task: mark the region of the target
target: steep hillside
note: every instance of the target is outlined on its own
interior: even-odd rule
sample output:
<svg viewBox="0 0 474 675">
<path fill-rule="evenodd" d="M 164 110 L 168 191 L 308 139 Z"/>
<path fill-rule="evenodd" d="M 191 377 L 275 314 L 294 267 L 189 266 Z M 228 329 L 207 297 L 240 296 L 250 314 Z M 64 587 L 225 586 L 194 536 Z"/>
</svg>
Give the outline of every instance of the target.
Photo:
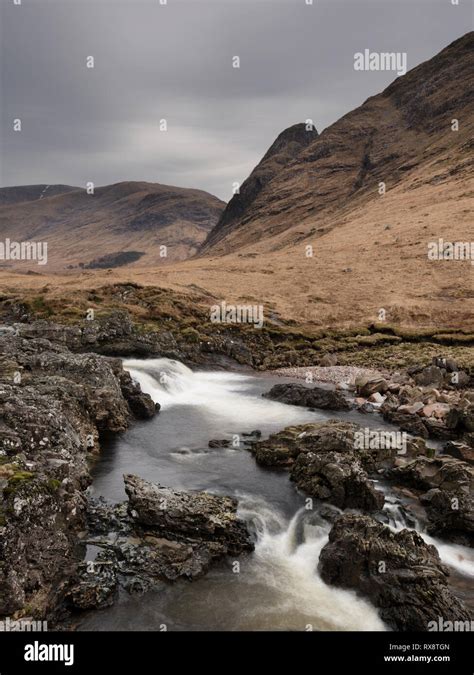
<svg viewBox="0 0 474 675">
<path fill-rule="evenodd" d="M 210 233 L 201 250 L 206 251 L 250 217 L 251 207 L 264 188 L 296 157 L 317 138 L 318 132 L 312 125 L 307 128 L 306 124 L 301 123 L 292 126 L 282 132 L 268 150 L 260 162 L 241 186 L 239 192 L 235 194 L 228 204 L 217 225 Z"/>
<path fill-rule="evenodd" d="M 26 186 L 0 189 L 0 239 L 9 238 L 14 241 L 40 241 L 48 243 L 48 270 L 58 270 L 70 266 L 100 267 L 127 264 L 157 265 L 169 261 L 185 259 L 194 253 L 218 220 L 225 204 L 215 197 L 203 191 L 142 182 L 126 182 L 95 189 L 94 194 L 88 194 L 86 190 L 64 186 Z M 167 257 L 163 257 L 162 245 L 167 247 Z M 13 263 L 2 262 L 3 267 Z M 26 266 L 23 261 L 16 266 Z"/>
<path fill-rule="evenodd" d="M 378 191 L 380 181 L 385 183 L 387 192 L 404 182 L 423 167 L 431 167 L 437 162 L 438 174 L 429 177 L 436 182 L 451 179 L 459 180 L 471 174 L 472 139 L 474 127 L 472 82 L 474 78 L 474 33 L 470 32 L 454 42 L 436 56 L 397 79 L 382 93 L 373 97 L 326 129 L 308 145 L 304 146 L 262 186 L 259 192 L 249 201 L 243 194 L 238 202 L 244 208 L 236 209 L 237 197 L 230 201 L 216 228 L 209 235 L 204 251 L 218 255 L 239 251 L 258 242 L 268 251 L 299 240 L 302 231 L 313 237 L 319 237 L 337 224 L 342 212 L 381 198 Z M 459 119 L 459 131 L 451 131 L 452 119 Z M 288 235 L 276 241 L 271 238 L 284 232 Z"/>
</svg>

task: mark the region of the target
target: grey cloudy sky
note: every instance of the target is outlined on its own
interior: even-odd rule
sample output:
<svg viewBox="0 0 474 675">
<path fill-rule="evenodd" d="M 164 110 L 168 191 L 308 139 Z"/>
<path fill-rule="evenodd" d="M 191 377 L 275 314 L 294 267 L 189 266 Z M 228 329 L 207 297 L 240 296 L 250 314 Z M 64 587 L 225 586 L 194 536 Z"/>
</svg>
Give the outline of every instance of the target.
<svg viewBox="0 0 474 675">
<path fill-rule="evenodd" d="M 314 0 L 311 6 L 304 0 L 168 0 L 165 6 L 158 0 L 25 0 L 1 0 L 1 184 L 63 183 L 83 186 L 88 180 L 100 185 L 126 180 L 144 180 L 203 189 L 229 200 L 233 181 L 243 181 L 281 130 L 310 117 L 320 131 L 390 83 L 397 75 L 390 72 L 360 72 L 353 69 L 355 51 L 407 51 L 409 69 L 432 56 L 472 28 L 471 0 L 460 0 L 457 6 L 450 0 Z M 86 56 L 95 56 L 95 69 L 86 69 Z M 14 118 L 22 119 L 22 132 L 13 131 Z M 232 56 L 240 56 L 241 69 L 232 69 Z M 168 132 L 159 131 L 159 119 L 167 119 Z"/>
</svg>

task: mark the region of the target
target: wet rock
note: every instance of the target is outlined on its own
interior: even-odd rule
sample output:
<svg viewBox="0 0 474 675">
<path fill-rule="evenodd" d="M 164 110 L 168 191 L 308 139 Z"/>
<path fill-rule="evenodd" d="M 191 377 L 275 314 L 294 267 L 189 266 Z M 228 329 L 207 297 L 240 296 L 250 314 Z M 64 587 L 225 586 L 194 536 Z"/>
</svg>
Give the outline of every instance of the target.
<svg viewBox="0 0 474 675">
<path fill-rule="evenodd" d="M 439 455 L 435 458 L 419 457 L 401 467 L 389 471 L 388 475 L 399 483 L 426 490 L 438 487 L 450 491 L 463 489 L 468 492 L 474 487 L 474 469 L 467 464 L 452 457 Z"/>
<path fill-rule="evenodd" d="M 428 430 L 424 423 L 417 414 L 413 415 L 414 414 L 401 413 L 396 410 L 385 409 L 383 415 L 386 420 L 397 426 L 402 430 L 417 436 L 424 438 L 428 438 L 429 434 Z"/>
<path fill-rule="evenodd" d="M 134 382 L 130 374 L 122 369 L 120 369 L 119 376 L 121 389 L 124 396 L 127 401 L 134 416 L 138 419 L 151 419 L 160 409 L 160 404 L 153 401 L 150 395 L 142 392 L 139 384 Z"/>
<path fill-rule="evenodd" d="M 50 331 L 56 332 L 54 343 L 30 333 L 27 339 L 16 334 L 0 338 L 0 351 L 3 368 L 0 377 L 0 475 L 0 615 L 11 614 L 28 606 L 36 618 L 52 618 L 62 602 L 77 565 L 75 553 L 78 533 L 85 528 L 86 499 L 84 492 L 90 481 L 88 460 L 93 452 L 97 452 L 101 435 L 125 431 L 132 421 L 132 407 L 126 399 L 129 394 L 146 406 L 152 400 L 135 386 L 130 390 L 119 360 L 92 354 L 73 354 L 61 342 L 62 333 L 51 326 Z"/>
<path fill-rule="evenodd" d="M 227 448 L 231 446 L 231 441 L 227 439 L 213 439 L 209 441 L 208 446 L 210 448 Z"/>
<path fill-rule="evenodd" d="M 213 541 L 224 545 L 229 553 L 236 554 L 253 549 L 245 524 L 237 516 L 237 502 L 234 498 L 217 496 L 204 492 L 182 492 L 151 483 L 133 475 L 124 475 L 125 489 L 129 499 L 129 513 L 133 521 L 145 527 L 149 527 L 166 538 L 172 538 L 178 535 L 206 541 Z"/>
<path fill-rule="evenodd" d="M 113 604 L 118 588 L 116 561 L 110 559 L 110 555 L 100 553 L 95 561 L 87 561 L 80 564 L 71 588 L 66 596 L 66 600 L 76 609 L 84 610 L 89 609 L 99 609 L 110 606 Z"/>
<path fill-rule="evenodd" d="M 429 519 L 428 530 L 429 534 L 447 539 L 458 544 L 474 547 L 474 501 L 473 496 L 462 491 L 450 492 L 438 487 L 427 492 L 420 497 L 420 501 L 425 507 Z"/>
<path fill-rule="evenodd" d="M 355 508 L 370 512 L 383 508 L 384 500 L 383 492 L 377 491 L 359 462 L 350 455 L 346 455 L 336 452 L 327 452 L 318 454 L 311 452 L 299 454 L 291 471 L 291 479 L 303 490 L 308 494 L 322 501 L 326 501 L 342 509 Z"/>
<path fill-rule="evenodd" d="M 287 383 L 274 385 L 271 390 L 263 395 L 266 398 L 288 404 L 313 408 L 337 410 L 350 410 L 350 405 L 341 392 L 317 387 L 313 387 L 309 388 L 299 384 Z"/>
<path fill-rule="evenodd" d="M 336 450 L 340 452 L 352 453 L 354 449 L 354 432 L 359 429 L 358 425 L 337 420 L 331 420 L 326 422 L 306 424 L 286 428 L 282 431 L 272 435 L 267 439 L 254 444 L 250 449 L 258 464 L 266 466 L 291 466 L 300 453 L 311 451 L 315 452 Z"/>
<path fill-rule="evenodd" d="M 204 575 L 214 562 L 226 555 L 239 555 L 254 548 L 245 524 L 236 515 L 237 501 L 229 497 L 221 497 L 202 492 L 183 492 L 150 483 L 136 476 L 126 475 L 124 479 L 129 503 L 110 505 L 104 500 L 90 500 L 88 507 L 89 543 L 103 548 L 102 558 L 111 562 L 117 583 L 129 593 L 143 593 L 151 589 L 157 589 L 180 578 L 192 580 Z M 83 573 L 73 583 L 69 594 L 75 606 L 94 601 L 97 587 L 97 593 L 103 593 L 102 577 L 90 578 Z M 113 598 L 111 594 L 106 597 L 106 602 Z"/>
<path fill-rule="evenodd" d="M 367 401 L 362 402 L 359 406 L 358 404 L 357 410 L 362 413 L 365 414 L 375 413 L 375 408 L 373 404 Z"/>
<path fill-rule="evenodd" d="M 389 470 L 387 476 L 399 483 L 413 487 L 423 492 L 420 497 L 420 501 L 425 505 L 429 521 L 428 532 L 465 545 L 473 546 L 474 518 L 474 501 L 473 497 L 474 479 L 474 468 L 468 464 L 452 457 L 439 455 L 434 458 L 419 457 L 403 466 L 397 467 Z"/>
<path fill-rule="evenodd" d="M 381 617 L 391 628 L 402 631 L 428 631 L 430 622 L 441 616 L 445 620 L 470 620 L 469 613 L 462 604 L 450 591 L 447 584 L 448 571 L 441 563 L 435 547 L 428 545 L 415 531 L 405 530 L 396 533 L 370 517 L 352 514 L 344 514 L 337 519 L 329 535 L 329 541 L 320 552 L 319 569 L 323 581 L 336 586 L 356 590 L 368 598 L 379 609 Z"/>
</svg>

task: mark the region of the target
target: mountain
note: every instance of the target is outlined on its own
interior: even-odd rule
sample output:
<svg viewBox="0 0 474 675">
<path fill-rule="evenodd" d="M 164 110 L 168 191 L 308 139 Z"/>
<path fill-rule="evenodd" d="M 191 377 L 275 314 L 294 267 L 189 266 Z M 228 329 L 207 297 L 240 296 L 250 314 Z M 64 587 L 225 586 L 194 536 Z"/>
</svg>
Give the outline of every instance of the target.
<svg viewBox="0 0 474 675">
<path fill-rule="evenodd" d="M 266 315 L 279 316 L 302 324 L 331 325 L 360 325 L 386 315 L 386 322 L 423 326 L 474 327 L 474 267 L 469 260 L 429 260 L 428 249 L 435 242 L 472 242 L 472 207 L 474 192 L 474 114 L 472 82 L 474 78 L 474 33 L 470 32 L 427 60 L 344 116 L 279 165 L 278 169 L 257 190 L 244 188 L 230 202 L 197 257 L 168 268 L 160 283 L 174 289 L 197 288 L 228 302 L 262 304 Z M 265 162 L 249 178 L 250 187 Z"/>
<path fill-rule="evenodd" d="M 217 198 L 203 191 L 143 182 L 124 182 L 97 188 L 92 195 L 84 189 L 60 185 L 43 185 L 0 188 L 0 239 L 9 238 L 13 241 L 40 241 L 48 243 L 48 270 L 56 270 L 68 267 L 113 267 L 125 264 L 156 265 L 168 261 L 182 260 L 195 253 L 219 218 L 225 204 Z M 167 258 L 162 256 L 162 246 L 167 246 Z M 3 262 L 4 267 L 14 263 Z"/>
<path fill-rule="evenodd" d="M 269 152 L 243 185 L 241 192 L 230 201 L 203 247 L 203 252 L 220 255 L 259 243 L 259 250 L 270 250 L 290 244 L 300 238 L 302 232 L 317 238 L 338 224 L 342 215 L 355 208 L 374 203 L 379 199 L 378 188 L 380 181 L 385 183 L 387 192 L 403 185 L 407 187 L 416 173 L 425 172 L 426 181 L 440 182 L 452 179 L 458 181 L 469 172 L 473 118 L 472 106 L 474 93 L 471 85 L 474 75 L 474 33 L 470 32 L 453 43 L 436 56 L 397 79 L 379 95 L 370 98 L 357 109 L 347 114 L 319 135 L 300 132 L 300 138 L 307 140 L 291 146 L 277 170 L 265 174 Z M 459 119 L 459 132 L 451 131 L 451 120 Z M 296 125 L 283 133 L 275 143 L 297 128 L 302 129 L 303 125 Z M 259 175 L 263 172 L 266 180 L 259 182 Z M 421 177 L 413 189 L 424 181 Z"/>
<path fill-rule="evenodd" d="M 228 204 L 218 223 L 209 235 L 202 247 L 202 251 L 207 250 L 238 226 L 239 222 L 245 222 L 246 217 L 249 213 L 252 205 L 262 191 L 282 170 L 318 136 L 316 129 L 310 124 L 301 123 L 292 126 L 282 132 L 273 143 L 260 162 L 241 186 L 239 192 L 235 194 Z"/>
<path fill-rule="evenodd" d="M 14 204 L 39 200 L 47 197 L 51 197 L 60 194 L 64 194 L 72 191 L 76 191 L 80 188 L 64 185 L 55 185 L 39 184 L 41 185 L 17 186 L 0 188 L 0 206 L 8 204 Z"/>
</svg>

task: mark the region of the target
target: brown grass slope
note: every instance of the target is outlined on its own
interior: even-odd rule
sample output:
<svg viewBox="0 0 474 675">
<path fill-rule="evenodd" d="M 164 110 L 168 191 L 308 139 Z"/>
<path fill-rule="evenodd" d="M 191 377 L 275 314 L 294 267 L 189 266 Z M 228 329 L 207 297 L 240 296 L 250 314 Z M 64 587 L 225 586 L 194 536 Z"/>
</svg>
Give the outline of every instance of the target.
<svg viewBox="0 0 474 675">
<path fill-rule="evenodd" d="M 182 260 L 194 253 L 217 221 L 225 204 L 215 197 L 203 191 L 143 182 L 125 182 L 97 188 L 92 196 L 86 190 L 61 186 L 34 186 L 0 189 L 0 237 L 18 241 L 48 241 L 48 270 L 60 270 L 69 265 L 87 264 L 100 257 L 125 251 L 136 251 L 145 253 L 140 259 L 140 265 L 160 265 L 169 260 Z M 163 245 L 168 247 L 168 258 L 160 257 L 160 249 Z"/>
</svg>

